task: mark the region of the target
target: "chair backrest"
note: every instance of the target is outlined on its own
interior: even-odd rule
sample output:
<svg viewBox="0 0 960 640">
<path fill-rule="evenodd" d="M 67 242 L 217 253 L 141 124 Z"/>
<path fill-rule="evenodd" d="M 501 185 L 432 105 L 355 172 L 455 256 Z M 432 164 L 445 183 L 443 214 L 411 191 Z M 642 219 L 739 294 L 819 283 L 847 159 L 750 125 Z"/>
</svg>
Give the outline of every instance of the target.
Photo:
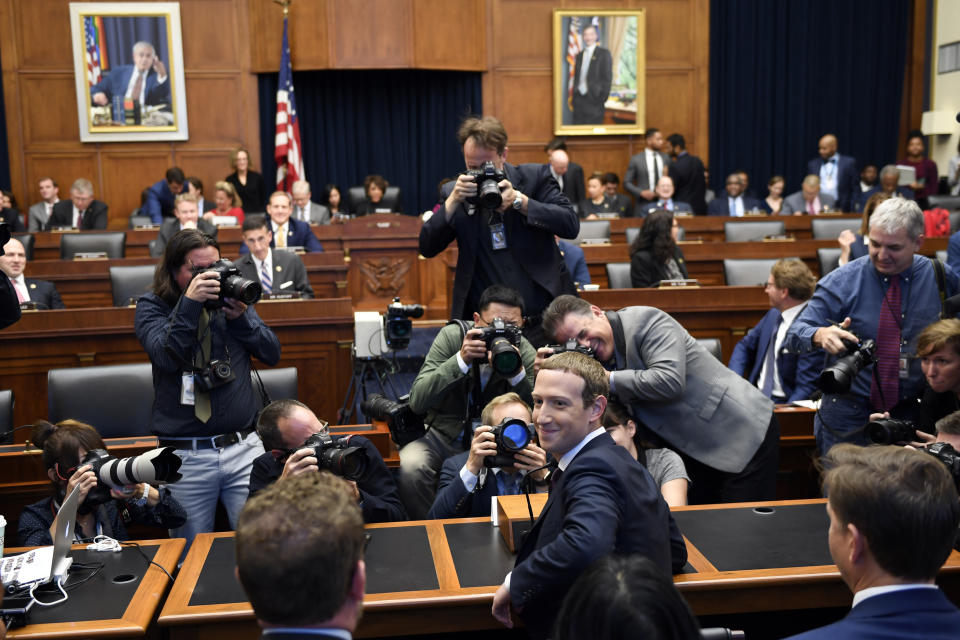
<svg viewBox="0 0 960 640">
<path fill-rule="evenodd" d="M 626 243 L 631 247 L 640 233 L 640 227 L 629 227 L 625 229 Z M 681 241 L 685 240 L 685 229 L 681 226 L 678 227 L 677 241 Z"/>
<path fill-rule="evenodd" d="M 13 441 L 13 434 L 5 438 L 2 436 L 13 428 L 13 421 L 14 395 L 12 390 L 0 390 L 0 445 L 9 443 Z"/>
<path fill-rule="evenodd" d="M 149 227 L 154 226 L 153 220 L 148 216 L 135 213 L 129 217 L 129 229 L 135 229 L 139 227 Z M 135 212 L 139 211 L 138 208 Z"/>
<path fill-rule="evenodd" d="M 929 208 L 943 208 L 949 211 L 960 211 L 960 195 L 930 195 L 928 198 L 928 202 Z"/>
<path fill-rule="evenodd" d="M 388 185 L 377 208 L 388 208 L 392 211 L 395 209 L 400 198 L 400 188 L 395 185 Z M 357 185 L 349 188 L 348 194 L 350 210 L 352 212 L 358 211 L 367 198 L 363 185 Z"/>
<path fill-rule="evenodd" d="M 861 225 L 861 220 L 852 218 L 847 219 L 843 218 L 827 218 L 811 217 L 811 224 L 812 235 L 814 239 L 836 239 L 843 230 L 849 230 L 854 233 L 858 233 Z"/>
<path fill-rule="evenodd" d="M 152 284 L 155 271 L 155 265 L 138 265 L 136 266 L 111 266 L 109 269 L 114 306 L 127 306 L 131 298 L 137 298 L 148 292 Z"/>
<path fill-rule="evenodd" d="M 949 214 L 951 233 L 953 233 L 960 230 L 960 211 L 954 211 Z"/>
<path fill-rule="evenodd" d="M 766 285 L 772 267 L 778 259 L 723 259 L 723 266 L 726 285 L 733 286 Z"/>
<path fill-rule="evenodd" d="M 839 260 L 841 253 L 841 248 L 832 247 L 830 248 L 817 248 L 817 254 L 820 273 L 820 277 L 823 277 L 839 266 Z"/>
<path fill-rule="evenodd" d="M 48 420 L 54 423 L 70 418 L 92 424 L 104 438 L 149 435 L 151 431 L 151 417 L 154 394 L 152 368 L 149 363 L 51 369 L 48 373 Z"/>
<path fill-rule="evenodd" d="M 125 246 L 126 232 L 99 232 L 95 233 L 81 232 L 79 233 L 64 233 L 61 237 L 61 259 L 73 259 L 76 253 L 97 252 L 106 252 L 108 258 L 125 258 Z"/>
<path fill-rule="evenodd" d="M 722 362 L 722 349 L 720 340 L 717 338 L 696 338 L 696 341 L 719 360 Z"/>
<path fill-rule="evenodd" d="M 35 240 L 33 233 L 15 233 L 11 234 L 11 238 L 19 240 L 23 245 L 27 262 L 33 261 Z"/>
<path fill-rule="evenodd" d="M 946 264 L 947 258 L 947 251 L 945 250 L 937 250 L 935 254 L 936 258 L 937 259 L 945 264 Z"/>
<path fill-rule="evenodd" d="M 154 238 L 148 241 L 148 249 L 150 257 L 155 258 L 161 257 L 163 254 L 166 246 L 162 244 L 159 238 Z"/>
<path fill-rule="evenodd" d="M 785 233 L 785 226 L 783 221 L 765 220 L 767 221 L 747 222 L 726 222 L 724 225 L 725 239 L 730 242 L 763 240 L 766 236 L 781 235 Z"/>
<path fill-rule="evenodd" d="M 276 369 L 258 369 L 259 374 L 269 396 L 272 401 L 283 399 L 298 399 L 298 371 L 296 367 L 288 367 Z M 252 382 L 255 394 L 259 394 L 259 387 L 256 380 L 255 374 L 251 371 Z"/>
<path fill-rule="evenodd" d="M 576 243 L 586 240 L 609 240 L 611 234 L 610 229 L 610 222 L 605 220 L 593 220 L 591 221 L 581 221 L 579 233 L 575 240 Z"/>
<path fill-rule="evenodd" d="M 622 289 L 631 288 L 632 284 L 630 276 L 630 263 L 626 262 L 618 263 L 606 263 L 606 270 L 608 281 L 608 287 L 611 289 Z"/>
</svg>

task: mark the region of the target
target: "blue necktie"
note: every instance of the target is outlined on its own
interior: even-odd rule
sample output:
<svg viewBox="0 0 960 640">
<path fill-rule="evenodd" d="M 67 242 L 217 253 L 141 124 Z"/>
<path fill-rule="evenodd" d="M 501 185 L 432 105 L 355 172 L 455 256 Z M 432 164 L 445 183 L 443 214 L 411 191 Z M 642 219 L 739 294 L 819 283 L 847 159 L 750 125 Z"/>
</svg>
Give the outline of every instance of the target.
<svg viewBox="0 0 960 640">
<path fill-rule="evenodd" d="M 498 485 L 499 495 L 518 495 L 520 492 L 518 479 L 519 473 L 509 474 L 503 471 L 502 471 L 496 475 Z"/>
<path fill-rule="evenodd" d="M 265 293 L 272 293 L 272 282 L 270 274 L 265 261 L 261 263 L 262 265 L 260 279 Z"/>
<path fill-rule="evenodd" d="M 766 377 L 762 389 L 763 394 L 769 398 L 772 394 L 774 383 L 775 369 L 776 351 L 775 347 L 777 335 L 779 327 L 783 319 L 781 314 L 775 324 L 767 347 L 765 359 L 766 365 Z"/>
</svg>

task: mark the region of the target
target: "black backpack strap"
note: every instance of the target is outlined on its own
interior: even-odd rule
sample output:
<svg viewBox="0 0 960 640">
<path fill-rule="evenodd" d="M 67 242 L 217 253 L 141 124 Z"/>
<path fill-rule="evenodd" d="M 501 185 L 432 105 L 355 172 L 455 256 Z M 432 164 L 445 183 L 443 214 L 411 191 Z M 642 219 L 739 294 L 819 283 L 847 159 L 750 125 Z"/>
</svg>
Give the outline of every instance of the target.
<svg viewBox="0 0 960 640">
<path fill-rule="evenodd" d="M 463 419 L 463 431 L 462 444 L 465 449 L 469 449 L 473 435 L 472 431 L 469 427 L 472 421 L 470 417 L 474 416 L 479 417 L 482 410 L 482 393 L 480 373 L 478 364 L 475 362 L 471 365 L 472 381 L 469 398 Z M 460 329 L 460 336 L 461 344 L 467 333 L 472 327 L 467 322 L 461 319 L 452 319 L 447 324 L 456 324 Z"/>
<path fill-rule="evenodd" d="M 938 288 L 941 307 L 940 319 L 944 319 L 950 317 L 947 313 L 945 307 L 945 302 L 947 297 L 946 292 L 945 272 L 943 264 L 939 259 L 934 258 L 930 259 L 933 267 Z"/>
</svg>

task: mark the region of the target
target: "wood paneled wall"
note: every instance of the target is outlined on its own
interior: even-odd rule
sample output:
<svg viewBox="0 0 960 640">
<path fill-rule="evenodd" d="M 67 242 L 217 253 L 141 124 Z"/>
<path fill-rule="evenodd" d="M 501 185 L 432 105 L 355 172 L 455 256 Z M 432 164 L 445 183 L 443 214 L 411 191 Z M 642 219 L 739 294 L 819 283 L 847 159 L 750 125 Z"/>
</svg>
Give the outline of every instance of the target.
<svg viewBox="0 0 960 640">
<path fill-rule="evenodd" d="M 38 200 L 37 179 L 49 175 L 59 183 L 61 199 L 69 198 L 69 186 L 78 176 L 91 179 L 97 196 L 110 206 L 110 228 L 125 228 L 131 210 L 139 205 L 140 191 L 163 177 L 166 168 L 175 165 L 204 181 L 208 198 L 212 199 L 214 182 L 230 173 L 229 151 L 238 144 L 248 145 L 255 162 L 259 157 L 258 115 L 256 76 L 251 73 L 247 46 L 250 31 L 246 0 L 191 0 L 180 3 L 190 140 L 182 142 L 80 143 L 79 138 L 68 0 L 0 0 L 0 41 L 12 188 L 23 208 Z"/>
</svg>

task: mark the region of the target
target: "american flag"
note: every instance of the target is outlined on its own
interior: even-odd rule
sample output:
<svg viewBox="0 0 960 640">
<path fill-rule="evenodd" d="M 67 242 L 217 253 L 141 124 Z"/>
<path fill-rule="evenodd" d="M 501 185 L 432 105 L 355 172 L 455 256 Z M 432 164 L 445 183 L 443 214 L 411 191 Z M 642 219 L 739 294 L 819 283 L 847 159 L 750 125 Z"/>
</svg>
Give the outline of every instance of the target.
<svg viewBox="0 0 960 640">
<path fill-rule="evenodd" d="M 84 18 L 85 26 L 86 62 L 88 82 L 91 87 L 102 81 L 100 48 L 97 27 L 94 21 L 94 17 L 89 16 Z"/>
<path fill-rule="evenodd" d="M 279 83 L 277 95 L 276 129 L 275 140 L 275 156 L 277 167 L 277 190 L 288 191 L 297 180 L 304 179 L 305 175 L 301 151 L 301 139 L 295 103 L 287 25 L 287 19 L 285 15 L 283 30 L 282 56 L 279 74 Z"/>
<path fill-rule="evenodd" d="M 575 84 L 575 74 L 576 58 L 582 49 L 582 42 L 580 34 L 580 18 L 576 16 L 572 16 L 569 21 L 568 38 L 566 58 L 568 66 L 568 97 L 567 95 L 568 108 L 572 109 L 572 101 Z"/>
</svg>

